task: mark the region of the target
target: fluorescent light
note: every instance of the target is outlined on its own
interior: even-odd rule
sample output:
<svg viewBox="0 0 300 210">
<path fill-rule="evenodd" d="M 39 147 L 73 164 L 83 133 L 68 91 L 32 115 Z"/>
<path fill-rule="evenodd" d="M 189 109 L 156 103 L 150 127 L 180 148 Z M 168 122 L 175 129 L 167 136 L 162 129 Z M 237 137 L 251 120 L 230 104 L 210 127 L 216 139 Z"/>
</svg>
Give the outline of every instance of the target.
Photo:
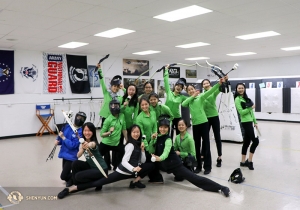
<svg viewBox="0 0 300 210">
<path fill-rule="evenodd" d="M 71 42 L 64 44 L 57 47 L 64 48 L 76 48 L 84 46 L 89 44 L 90 43 L 75 42 Z"/>
<path fill-rule="evenodd" d="M 181 45 L 180 45 L 174 47 L 185 48 L 190 48 L 204 46 L 211 45 L 209 43 L 197 42 L 195 43 L 193 43 Z"/>
<path fill-rule="evenodd" d="M 300 46 L 297 46 L 295 47 L 281 48 L 281 50 L 290 51 L 296 50 L 300 50 Z"/>
<path fill-rule="evenodd" d="M 273 31 L 266 31 L 268 32 L 264 32 L 252 34 L 238 36 L 234 37 L 237 38 L 245 40 L 260 38 L 268 37 L 273 36 L 282 35 L 278 33 Z"/>
<path fill-rule="evenodd" d="M 211 59 L 208 57 L 196 57 L 192 58 L 187 58 L 184 60 L 202 60 Z"/>
<path fill-rule="evenodd" d="M 158 51 L 148 50 L 149 51 L 145 51 L 133 53 L 134 54 L 141 55 L 145 55 L 159 53 L 162 51 Z"/>
<path fill-rule="evenodd" d="M 95 36 L 105 37 L 108 38 L 112 38 L 120 36 L 131 33 L 136 32 L 133 30 L 126 29 L 120 28 L 115 28 L 113 29 L 99 33 L 94 35 Z"/>
<path fill-rule="evenodd" d="M 160 19 L 172 22 L 175 21 L 191 17 L 207 13 L 211 12 L 213 11 L 196 5 L 192 5 L 192 6 L 187 7 L 176 10 L 169 12 L 156 16 L 155 16 L 152 18 Z"/>
<path fill-rule="evenodd" d="M 229 56 L 241 56 L 250 55 L 257 54 L 253 52 L 241 52 L 243 53 L 238 53 L 226 54 Z"/>
</svg>

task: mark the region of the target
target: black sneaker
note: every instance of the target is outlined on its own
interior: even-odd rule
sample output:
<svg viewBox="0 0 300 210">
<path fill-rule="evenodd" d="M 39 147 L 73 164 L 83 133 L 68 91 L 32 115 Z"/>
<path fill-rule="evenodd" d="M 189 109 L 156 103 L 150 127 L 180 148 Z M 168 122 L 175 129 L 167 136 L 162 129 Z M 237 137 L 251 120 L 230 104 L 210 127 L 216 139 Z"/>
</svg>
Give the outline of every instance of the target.
<svg viewBox="0 0 300 210">
<path fill-rule="evenodd" d="M 196 174 L 197 174 L 201 172 L 202 170 L 202 168 L 198 167 L 194 170 L 195 175 Z"/>
<path fill-rule="evenodd" d="M 253 163 L 254 162 L 248 162 L 248 167 L 250 170 L 254 170 Z"/>
<path fill-rule="evenodd" d="M 131 181 L 129 187 L 130 188 L 132 189 L 136 187 L 139 188 L 145 188 L 146 186 L 139 181 L 134 183 L 135 182 Z"/>
<path fill-rule="evenodd" d="M 248 167 L 248 162 L 249 164 L 248 159 L 243 163 L 244 162 L 240 162 L 240 166 L 243 167 Z"/>
<path fill-rule="evenodd" d="M 62 199 L 67 196 L 69 195 L 69 190 L 70 189 L 66 188 L 64 190 L 59 193 L 57 197 L 60 199 Z"/>
<path fill-rule="evenodd" d="M 204 175 L 206 175 L 210 174 L 211 170 L 209 169 L 208 169 L 204 171 Z"/>
<path fill-rule="evenodd" d="M 217 167 L 221 167 L 221 165 L 222 159 L 217 159 L 217 164 L 216 165 Z"/>
<path fill-rule="evenodd" d="M 97 191 L 101 191 L 102 190 L 102 186 L 98 186 L 100 187 L 96 187 L 95 189 L 96 193 Z"/>
<path fill-rule="evenodd" d="M 70 180 L 66 182 L 66 187 L 70 187 L 74 184 L 73 183 L 72 177 Z"/>
<path fill-rule="evenodd" d="M 230 191 L 228 187 L 222 187 L 221 189 L 221 193 L 226 197 L 228 197 L 230 193 Z"/>
<path fill-rule="evenodd" d="M 134 185 L 138 188 L 146 188 L 146 185 L 142 184 L 139 180 L 138 182 L 135 182 Z"/>
</svg>

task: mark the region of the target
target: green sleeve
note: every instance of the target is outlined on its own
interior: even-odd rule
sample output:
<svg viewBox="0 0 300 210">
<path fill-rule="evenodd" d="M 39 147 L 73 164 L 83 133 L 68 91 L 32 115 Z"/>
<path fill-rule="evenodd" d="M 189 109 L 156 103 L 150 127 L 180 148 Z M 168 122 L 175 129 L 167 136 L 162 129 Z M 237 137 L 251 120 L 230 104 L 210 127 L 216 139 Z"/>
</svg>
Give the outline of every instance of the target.
<svg viewBox="0 0 300 210">
<path fill-rule="evenodd" d="M 170 116 L 170 120 L 171 122 L 174 118 L 174 116 L 169 107 L 164 105 L 163 107 L 165 111 L 165 113 L 169 115 Z"/>
<path fill-rule="evenodd" d="M 142 118 L 138 117 L 137 116 L 136 123 L 140 128 L 143 136 L 145 134 L 144 129 L 143 122 L 142 124 L 141 119 Z M 146 138 L 144 141 L 143 139 L 145 150 L 148 151 L 148 146 L 149 148 L 148 143 Z"/>
<path fill-rule="evenodd" d="M 216 98 L 217 97 L 220 92 L 221 92 L 219 88 L 218 88 L 214 91 L 213 96 Z"/>
<path fill-rule="evenodd" d="M 174 145 L 174 150 L 177 151 L 179 150 L 178 141 L 180 137 L 178 136 L 181 134 L 177 135 L 175 138 Z"/>
<path fill-rule="evenodd" d="M 151 137 L 151 139 L 148 146 L 148 151 L 150 154 L 154 154 L 155 152 L 155 146 L 154 146 L 156 143 L 157 139 L 152 139 Z"/>
<path fill-rule="evenodd" d="M 167 96 L 171 91 L 169 83 L 169 75 L 167 67 L 164 72 L 164 76 L 163 74 L 164 80 L 164 85 Z"/>
<path fill-rule="evenodd" d="M 169 155 L 172 145 L 172 142 L 170 138 L 169 138 L 165 141 L 165 145 L 163 153 L 160 157 L 162 161 L 166 159 Z"/>
<path fill-rule="evenodd" d="M 235 105 L 237 109 L 237 110 L 241 116 L 242 117 L 244 115 L 249 114 L 247 113 L 251 112 L 252 108 L 253 107 L 251 107 L 244 109 L 243 109 L 241 105 L 241 101 L 240 98 L 237 97 L 235 100 Z"/>
<path fill-rule="evenodd" d="M 256 117 L 255 117 L 253 109 L 250 111 L 252 112 L 253 120 L 254 124 L 257 124 Z"/>
<path fill-rule="evenodd" d="M 183 100 L 182 104 L 183 107 L 188 107 L 190 102 L 194 99 L 196 98 L 192 96 L 188 97 L 184 102 Z"/>
<path fill-rule="evenodd" d="M 103 126 L 100 132 L 100 136 L 103 137 L 102 135 L 104 135 L 102 134 L 109 131 L 109 126 L 111 122 L 110 123 L 110 118 L 109 120 L 108 118 L 104 121 Z"/>
<path fill-rule="evenodd" d="M 134 114 L 133 123 L 135 123 L 138 115 L 139 108 L 139 104 L 138 102 L 134 110 Z"/>
<path fill-rule="evenodd" d="M 102 78 L 100 78 L 100 84 L 102 88 L 103 95 L 108 92 L 104 81 L 104 76 L 102 70 L 103 69 L 98 69 L 99 73 L 100 74 Z"/>
<path fill-rule="evenodd" d="M 126 123 L 125 119 L 124 114 L 121 114 L 121 119 L 120 119 L 122 123 L 123 121 L 122 126 L 122 130 L 126 130 Z"/>
<path fill-rule="evenodd" d="M 188 140 L 189 148 L 189 153 L 194 157 L 196 157 L 195 147 L 194 140 L 193 141 L 192 137 L 190 137 L 186 140 Z M 183 158 L 187 157 L 188 156 L 188 152 L 180 152 L 180 156 Z"/>
<path fill-rule="evenodd" d="M 204 100 L 206 99 L 218 89 L 219 89 L 220 85 L 218 82 L 217 84 L 216 84 L 209 90 L 201 94 L 200 93 L 200 97 Z"/>
</svg>

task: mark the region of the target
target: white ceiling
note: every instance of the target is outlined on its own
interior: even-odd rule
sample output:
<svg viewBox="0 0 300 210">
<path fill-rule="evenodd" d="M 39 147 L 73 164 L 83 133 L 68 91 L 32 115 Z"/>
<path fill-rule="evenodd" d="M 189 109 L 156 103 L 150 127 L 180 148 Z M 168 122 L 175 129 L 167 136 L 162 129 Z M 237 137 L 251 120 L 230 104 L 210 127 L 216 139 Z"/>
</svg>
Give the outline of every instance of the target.
<svg viewBox="0 0 300 210">
<path fill-rule="evenodd" d="M 300 0 L 295 0 L 0 0 L 0 49 L 14 49 L 33 50 L 51 52 L 61 52 L 79 54 L 90 54 L 118 56 L 125 58 L 148 59 L 169 62 L 193 62 L 183 60 L 190 57 L 210 57 L 212 63 L 238 60 L 242 60 L 299 55 L 300 51 L 285 52 L 279 48 L 285 47 L 300 46 Z M 214 12 L 173 22 L 153 19 L 153 16 L 191 5 L 198 5 L 212 10 Z M 137 32 L 111 39 L 92 36 L 96 34 L 116 27 L 131 29 Z M 278 32 L 281 36 L 243 41 L 234 36 L 267 31 L 272 30 Z M 90 45 L 74 49 L 63 49 L 57 47 L 70 41 L 86 42 Z M 212 45 L 187 49 L 175 48 L 176 45 L 186 44 L 195 42 L 204 42 Z M 225 55 L 231 53 L 246 52 L 256 52 L 256 55 L 237 57 L 232 57 Z M 141 56 L 132 53 L 146 50 L 156 50 L 162 52 L 157 54 Z M 11 42 L 7 39 L 17 39 Z"/>
</svg>

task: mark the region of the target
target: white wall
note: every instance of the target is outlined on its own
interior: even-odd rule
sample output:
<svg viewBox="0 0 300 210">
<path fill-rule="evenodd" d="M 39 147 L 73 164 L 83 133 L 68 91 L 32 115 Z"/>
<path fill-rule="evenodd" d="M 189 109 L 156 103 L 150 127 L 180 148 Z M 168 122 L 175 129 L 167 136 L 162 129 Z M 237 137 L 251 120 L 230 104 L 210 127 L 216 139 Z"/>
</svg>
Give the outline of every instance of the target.
<svg viewBox="0 0 300 210">
<path fill-rule="evenodd" d="M 101 88 L 92 88 L 91 93 L 87 94 L 72 94 L 70 89 L 68 75 L 67 78 L 67 85 L 66 94 L 43 94 L 43 67 L 42 52 L 35 51 L 15 50 L 15 67 L 14 71 L 15 87 L 15 94 L 7 95 L 0 95 L 0 114 L 1 118 L 0 125 L 0 137 L 30 134 L 36 133 L 42 125 L 35 114 L 35 105 L 37 104 L 50 103 L 55 110 L 56 123 L 61 123 L 64 121 L 60 110 L 67 110 L 71 109 L 75 113 L 80 110 L 85 111 L 88 116 L 88 121 L 90 121 L 90 111 L 95 112 L 96 114 L 96 118 L 94 122 L 97 126 L 99 119 L 98 113 L 101 105 L 99 100 L 85 100 L 69 101 L 65 100 L 64 102 L 60 101 L 54 106 L 54 99 L 69 98 L 90 98 L 103 97 Z M 122 75 L 123 58 L 109 57 L 102 65 L 105 77 L 112 77 L 117 74 Z M 31 67 L 32 63 L 37 66 L 39 74 L 34 87 L 29 89 L 26 83 L 33 81 L 21 78 L 20 69 L 25 66 Z M 88 65 L 95 65 L 103 55 L 87 55 Z M 156 70 L 165 65 L 165 63 L 152 60 L 150 60 L 150 66 L 153 66 L 150 75 Z M 152 78 L 155 79 L 155 90 L 157 84 L 156 79 L 162 79 L 162 72 L 159 72 Z M 185 77 L 185 68 L 181 66 L 181 77 Z M 196 82 L 197 79 L 187 79 L 188 82 Z M 52 119 L 50 126 L 54 130 L 53 120 Z M 108 69 L 112 64 L 112 68 Z M 131 76 L 123 76 L 125 78 Z M 143 78 L 150 78 L 149 77 L 141 77 Z"/>
<path fill-rule="evenodd" d="M 285 77 L 300 77 L 300 56 L 294 56 L 290 57 L 272 58 L 266 59 L 250 60 L 231 62 L 217 63 L 218 67 L 219 65 L 225 73 L 231 69 L 235 63 L 239 63 L 239 67 L 237 71 L 233 71 L 229 74 L 230 79 L 235 79 L 239 80 L 243 78 L 244 79 L 252 79 L 250 78 L 256 79 L 260 78 Z M 290 121 L 300 121 L 300 114 L 280 113 L 274 113 L 270 114 L 261 112 L 256 112 L 255 115 L 257 119 L 277 120 Z M 207 78 L 207 74 L 212 74 L 208 68 L 207 70 L 199 71 L 199 78 Z M 211 80 L 217 79 L 218 78 L 213 76 Z"/>
</svg>

